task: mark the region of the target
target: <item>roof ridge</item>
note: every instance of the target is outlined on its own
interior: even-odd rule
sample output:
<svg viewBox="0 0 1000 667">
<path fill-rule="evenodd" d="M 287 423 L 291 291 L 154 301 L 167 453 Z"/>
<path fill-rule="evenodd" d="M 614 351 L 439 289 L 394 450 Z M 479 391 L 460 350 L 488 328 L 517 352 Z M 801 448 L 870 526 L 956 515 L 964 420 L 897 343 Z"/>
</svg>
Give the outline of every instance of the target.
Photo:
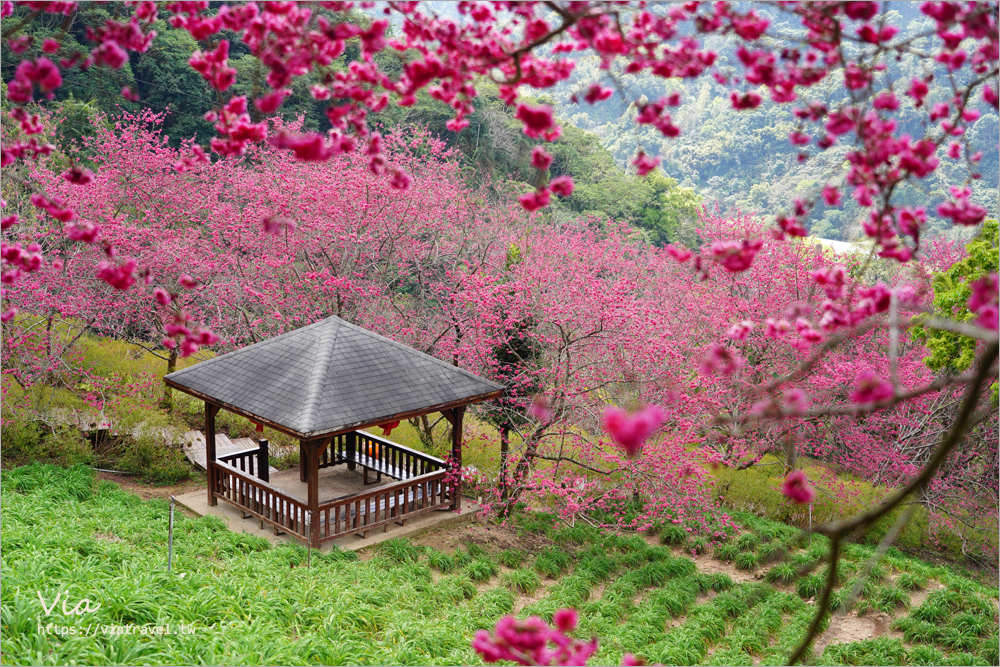
<svg viewBox="0 0 1000 667">
<path fill-rule="evenodd" d="M 340 318 L 328 318 L 323 321 L 338 325 L 333 327 L 333 339 L 328 346 L 325 341 L 331 333 L 329 325 L 321 328 L 318 355 L 306 390 L 304 403 L 303 424 L 306 428 L 304 432 L 310 432 L 314 429 L 323 388 L 329 375 L 329 368 L 338 339 L 341 328 L 338 323 L 343 322 Z"/>
<path fill-rule="evenodd" d="M 276 344 L 281 345 L 278 339 L 289 334 L 301 333 L 308 329 L 321 324 L 326 320 L 320 320 L 320 321 L 268 338 L 261 340 L 251 344 L 223 354 L 201 361 L 169 374 L 164 377 L 177 378 L 195 371 L 195 369 L 204 370 L 204 368 L 225 362 L 224 358 L 230 355 L 241 355 L 255 348 L 254 353 L 263 348 Z"/>
<path fill-rule="evenodd" d="M 383 340 L 409 353 L 414 353 L 426 357 L 430 360 L 453 371 L 457 371 L 476 381 L 495 385 L 502 388 L 502 385 L 493 381 L 479 376 L 457 365 L 453 364 L 410 346 L 387 337 L 344 320 L 340 320 L 342 324 L 354 329 L 367 336 Z"/>
</svg>

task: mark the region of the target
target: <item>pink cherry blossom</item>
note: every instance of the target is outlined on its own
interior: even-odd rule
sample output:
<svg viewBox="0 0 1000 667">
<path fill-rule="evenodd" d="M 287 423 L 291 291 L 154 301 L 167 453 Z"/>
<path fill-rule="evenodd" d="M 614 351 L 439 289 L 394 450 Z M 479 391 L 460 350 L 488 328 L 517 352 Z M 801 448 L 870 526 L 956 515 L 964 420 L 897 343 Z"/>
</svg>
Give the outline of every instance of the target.
<svg viewBox="0 0 1000 667">
<path fill-rule="evenodd" d="M 742 342 L 745 341 L 750 332 L 754 329 L 754 323 L 750 320 L 743 320 L 732 325 L 727 333 L 728 337 L 734 340 Z"/>
<path fill-rule="evenodd" d="M 800 470 L 793 470 L 786 475 L 781 488 L 782 494 L 794 502 L 800 504 L 805 504 L 812 503 L 815 498 L 815 492 L 804 472 Z"/>
<path fill-rule="evenodd" d="M 566 198 L 572 194 L 574 187 L 574 183 L 572 177 L 568 175 L 563 175 L 555 178 L 549 182 L 548 186 L 552 193 Z"/>
<path fill-rule="evenodd" d="M 604 88 L 595 83 L 590 86 L 584 98 L 587 103 L 592 105 L 600 101 L 606 100 L 612 96 L 615 90 L 608 88 Z"/>
<path fill-rule="evenodd" d="M 546 207 L 550 202 L 550 192 L 548 188 L 544 188 L 527 193 L 519 197 L 519 202 L 524 209 L 530 212 Z"/>
<path fill-rule="evenodd" d="M 162 306 L 167 306 L 172 302 L 172 298 L 168 291 L 160 287 L 154 288 L 154 298 L 157 303 Z"/>
<path fill-rule="evenodd" d="M 885 380 L 872 371 L 864 371 L 855 378 L 854 387 L 850 394 L 851 401 L 858 404 L 878 403 L 892 399 L 894 394 L 892 383 Z"/>
<path fill-rule="evenodd" d="M 632 163 L 636 168 L 636 173 L 640 176 L 645 176 L 658 167 L 661 161 L 659 157 L 650 157 L 640 150 L 632 161 Z"/>
<path fill-rule="evenodd" d="M 759 241 L 744 240 L 738 241 L 718 241 L 713 243 L 710 248 L 712 258 L 730 272 L 740 272 L 748 270 L 753 262 L 755 256 L 764 245 Z"/>
<path fill-rule="evenodd" d="M 552 108 L 548 106 L 543 105 L 535 107 L 524 104 L 519 104 L 515 113 L 515 118 L 523 122 L 524 133 L 528 136 L 534 138 L 540 137 L 545 133 L 555 127 Z"/>
<path fill-rule="evenodd" d="M 839 190 L 837 187 L 830 185 L 826 185 L 823 189 L 822 193 L 825 204 L 832 207 L 841 205 L 841 195 Z"/>
<path fill-rule="evenodd" d="M 625 452 L 628 457 L 633 458 L 637 456 L 646 440 L 657 430 L 666 418 L 664 411 L 659 406 L 650 405 L 634 413 L 629 413 L 617 407 L 609 407 L 604 411 L 601 421 L 602 427 Z"/>
<path fill-rule="evenodd" d="M 998 313 L 1000 313 L 1000 288 L 998 288 L 998 275 L 993 273 L 971 283 L 971 295 L 967 304 L 970 311 L 979 316 L 975 322 L 980 326 L 994 330 L 998 330 Z"/>
<path fill-rule="evenodd" d="M 689 260 L 692 256 L 692 252 L 682 245 L 675 245 L 671 244 L 666 247 L 666 251 L 668 255 L 679 263 L 683 263 Z"/>
<path fill-rule="evenodd" d="M 548 169 L 552 163 L 553 157 L 541 146 L 537 146 L 532 150 L 531 157 L 531 165 L 535 168 L 544 171 Z"/>
<path fill-rule="evenodd" d="M 725 376 L 731 375 L 742 368 L 745 364 L 745 360 L 737 353 L 732 349 L 724 345 L 713 343 L 709 348 L 705 356 L 701 366 L 701 373 L 706 376 L 718 374 Z"/>
<path fill-rule="evenodd" d="M 547 422 L 553 417 L 553 412 L 549 403 L 545 396 L 539 394 L 534 397 L 528 411 L 530 416 L 540 422 Z"/>
</svg>

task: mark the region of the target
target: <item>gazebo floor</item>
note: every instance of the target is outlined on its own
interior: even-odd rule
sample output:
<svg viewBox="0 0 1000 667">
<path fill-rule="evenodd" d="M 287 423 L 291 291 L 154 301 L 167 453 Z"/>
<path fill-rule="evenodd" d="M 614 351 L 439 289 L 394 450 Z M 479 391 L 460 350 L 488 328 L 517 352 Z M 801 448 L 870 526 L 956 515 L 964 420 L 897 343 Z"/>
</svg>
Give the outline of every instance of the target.
<svg viewBox="0 0 1000 667">
<path fill-rule="evenodd" d="M 398 537 L 410 537 L 427 531 L 468 522 L 472 520 L 478 512 L 479 506 L 465 498 L 461 513 L 437 511 L 409 518 L 404 526 L 390 523 L 385 532 L 379 529 L 370 530 L 366 539 L 352 534 L 325 544 L 320 549 L 328 550 L 330 544 L 349 550 L 359 550 L 376 545 L 386 540 Z M 261 530 L 258 520 L 254 517 L 243 519 L 240 510 L 227 502 L 220 501 L 214 506 L 208 506 L 206 490 L 201 489 L 174 497 L 177 503 L 198 516 L 212 515 L 220 517 L 231 531 L 247 533 L 264 537 L 275 544 L 304 544 L 301 540 L 289 534 L 275 535 L 272 527 L 266 524 Z M 395 481 L 383 475 L 382 482 L 364 485 L 361 469 L 352 471 L 342 465 L 319 470 L 319 497 L 321 501 L 374 489 Z M 306 483 L 300 481 L 298 468 L 270 474 L 270 484 L 299 498 L 305 499 L 308 493 Z M 376 474 L 370 473 L 370 479 L 374 480 Z"/>
</svg>

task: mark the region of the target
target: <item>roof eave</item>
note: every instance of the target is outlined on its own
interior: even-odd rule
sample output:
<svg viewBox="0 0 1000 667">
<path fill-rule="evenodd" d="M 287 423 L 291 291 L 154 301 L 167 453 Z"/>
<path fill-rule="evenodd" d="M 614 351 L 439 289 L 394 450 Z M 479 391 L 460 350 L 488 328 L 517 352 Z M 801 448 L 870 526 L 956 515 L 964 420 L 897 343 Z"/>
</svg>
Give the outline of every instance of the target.
<svg viewBox="0 0 1000 667">
<path fill-rule="evenodd" d="M 164 382 L 169 386 L 206 402 L 217 406 L 295 438 L 306 440 L 311 440 L 333 436 L 394 421 L 401 420 L 441 411 L 465 406 L 497 398 L 503 394 L 504 388 L 459 400 L 386 416 L 373 420 L 346 425 L 333 429 L 303 433 L 291 428 L 249 412 L 192 389 L 173 380 L 165 377 Z"/>
</svg>

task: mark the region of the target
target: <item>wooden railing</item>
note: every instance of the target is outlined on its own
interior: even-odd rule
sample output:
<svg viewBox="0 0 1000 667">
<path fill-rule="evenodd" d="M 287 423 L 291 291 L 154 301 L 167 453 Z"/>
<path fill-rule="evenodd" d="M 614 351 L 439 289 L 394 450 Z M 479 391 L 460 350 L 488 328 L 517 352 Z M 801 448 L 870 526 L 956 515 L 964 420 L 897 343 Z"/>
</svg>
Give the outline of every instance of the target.
<svg viewBox="0 0 1000 667">
<path fill-rule="evenodd" d="M 446 469 L 446 464 L 442 460 L 363 431 L 356 431 L 336 436 L 326 448 L 320 452 L 318 466 L 322 468 L 342 463 L 359 464 L 369 469 L 378 471 L 398 480 L 404 480 Z"/>
<path fill-rule="evenodd" d="M 269 467 L 268 444 L 267 440 L 261 440 L 258 447 L 224 455 L 218 457 L 217 461 L 228 464 L 265 482 L 269 481 Z"/>
<path fill-rule="evenodd" d="M 447 479 L 448 470 L 439 470 L 369 491 L 321 502 L 317 513 L 319 543 L 330 541 L 352 533 L 366 537 L 367 531 L 394 522 L 403 523 L 406 519 L 439 509 L 450 507 L 452 503 L 452 491 Z"/>
<path fill-rule="evenodd" d="M 208 464 L 215 469 L 214 495 L 240 509 L 247 516 L 253 516 L 279 530 L 313 542 L 314 546 L 351 534 L 367 535 L 367 531 L 432 511 L 451 507 L 454 501 L 454 490 L 444 461 L 361 431 L 339 435 L 319 454 L 319 468 L 341 463 L 356 464 L 401 480 L 372 490 L 320 502 L 315 513 L 311 515 L 307 502 L 268 483 L 260 474 L 267 475 L 267 458 L 261 458 L 263 449 L 250 449 L 223 456 Z"/>
<path fill-rule="evenodd" d="M 215 467 L 215 496 L 234 505 L 246 514 L 250 514 L 282 531 L 294 534 L 303 539 L 308 539 L 308 532 L 306 524 L 308 509 L 306 502 L 262 480 L 256 478 L 221 460 L 209 464 Z"/>
</svg>

